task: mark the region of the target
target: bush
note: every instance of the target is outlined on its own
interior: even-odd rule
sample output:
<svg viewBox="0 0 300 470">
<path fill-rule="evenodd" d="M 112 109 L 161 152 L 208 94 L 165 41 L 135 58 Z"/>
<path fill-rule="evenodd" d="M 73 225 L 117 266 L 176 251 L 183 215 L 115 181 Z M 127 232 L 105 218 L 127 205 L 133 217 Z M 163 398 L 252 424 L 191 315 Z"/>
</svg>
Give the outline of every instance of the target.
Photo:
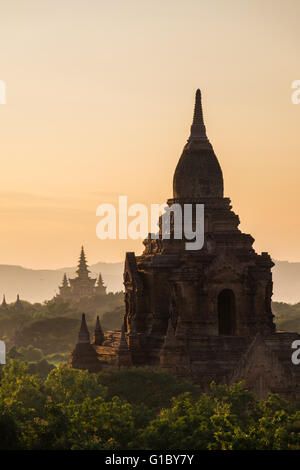
<svg viewBox="0 0 300 470">
<path fill-rule="evenodd" d="M 44 357 L 42 350 L 38 348 L 33 347 L 32 345 L 28 345 L 27 347 L 20 347 L 18 351 L 25 360 L 31 362 L 41 361 Z"/>
<path fill-rule="evenodd" d="M 31 374 L 35 374 L 39 376 L 44 379 L 47 377 L 51 370 L 55 369 L 55 366 L 49 363 L 46 359 L 42 359 L 42 360 L 36 363 L 33 363 L 29 364 L 29 369 L 28 369 Z"/>
<path fill-rule="evenodd" d="M 89 398 L 93 399 L 100 396 L 104 398 L 106 395 L 106 388 L 99 384 L 96 374 L 91 374 L 87 371 L 72 369 L 67 366 L 60 366 L 62 367 L 55 368 L 50 372 L 44 384 L 46 393 L 50 396 L 52 401 L 56 403 L 68 403 L 71 401 L 75 403 L 79 403 L 84 401 L 84 399 Z"/>
</svg>

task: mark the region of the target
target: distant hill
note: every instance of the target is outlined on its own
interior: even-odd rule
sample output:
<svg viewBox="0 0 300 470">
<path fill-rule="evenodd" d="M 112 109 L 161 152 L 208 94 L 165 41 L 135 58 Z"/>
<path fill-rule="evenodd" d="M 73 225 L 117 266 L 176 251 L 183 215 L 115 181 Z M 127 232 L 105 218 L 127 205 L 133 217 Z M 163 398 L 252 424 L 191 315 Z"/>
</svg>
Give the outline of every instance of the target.
<svg viewBox="0 0 300 470">
<path fill-rule="evenodd" d="M 14 301 L 18 292 L 22 299 L 32 302 L 40 302 L 53 297 L 58 290 L 58 286 L 62 280 L 63 273 L 66 272 L 68 276 L 74 276 L 76 267 L 67 267 L 55 270 L 38 270 L 28 269 L 20 266 L 0 265 L 0 297 L 4 292 L 8 302 Z M 300 301 L 300 262 L 275 261 L 275 266 L 273 269 L 274 293 L 273 298 L 274 301 L 290 303 L 294 304 Z M 123 263 L 104 263 L 100 262 L 90 266 L 91 274 L 95 277 L 101 272 L 105 283 L 109 291 L 116 292 L 123 289 Z"/>
<path fill-rule="evenodd" d="M 300 302 L 300 262 L 275 261 L 274 259 L 275 265 L 272 270 L 273 274 L 273 285 L 274 283 L 273 292 L 273 301 L 284 302 L 294 304 Z"/>
</svg>

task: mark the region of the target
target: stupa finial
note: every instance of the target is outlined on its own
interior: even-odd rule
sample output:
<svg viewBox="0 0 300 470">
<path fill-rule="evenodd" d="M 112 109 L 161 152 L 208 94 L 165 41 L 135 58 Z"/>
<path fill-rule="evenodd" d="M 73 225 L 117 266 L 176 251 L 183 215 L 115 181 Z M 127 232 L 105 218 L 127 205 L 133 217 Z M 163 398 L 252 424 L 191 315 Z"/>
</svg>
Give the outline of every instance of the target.
<svg viewBox="0 0 300 470">
<path fill-rule="evenodd" d="M 84 312 L 82 315 L 81 325 L 78 337 L 78 343 L 86 343 L 90 344 L 90 337 L 86 321 L 86 318 Z"/>
<path fill-rule="evenodd" d="M 198 140 L 207 141 L 206 130 L 204 123 L 203 117 L 202 104 L 201 97 L 201 93 L 200 89 L 197 89 L 195 99 L 194 113 L 192 126 L 191 127 L 191 132 L 190 136 L 189 141 L 194 140 Z"/>
</svg>

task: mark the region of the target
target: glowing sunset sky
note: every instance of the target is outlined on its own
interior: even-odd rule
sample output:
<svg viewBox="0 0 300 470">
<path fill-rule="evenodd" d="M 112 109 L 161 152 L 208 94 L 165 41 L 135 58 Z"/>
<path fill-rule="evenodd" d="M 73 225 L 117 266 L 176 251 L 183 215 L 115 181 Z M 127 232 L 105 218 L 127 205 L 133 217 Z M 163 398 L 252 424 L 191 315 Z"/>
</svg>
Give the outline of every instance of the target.
<svg viewBox="0 0 300 470">
<path fill-rule="evenodd" d="M 225 184 L 225 195 L 231 198 L 234 211 L 241 217 L 240 229 L 256 238 L 254 247 L 259 251 L 268 251 L 275 259 L 300 261 L 300 106 L 291 103 L 291 83 L 300 77 L 300 2 L 296 0 L 184 0 L 20 0 L 0 1 L 0 78 L 7 84 L 7 105 L 0 105 L 0 207 L 1 227 L 0 264 L 17 264 L 34 268 L 53 268 L 75 264 L 81 245 L 85 245 L 89 262 L 123 260 L 125 251 L 142 252 L 142 241 L 101 241 L 96 238 L 96 207 L 103 202 L 115 203 L 119 195 L 128 195 L 129 202 L 160 203 L 172 196 L 173 173 L 189 133 L 196 88 L 201 87 L 207 133 L 222 167 Z"/>
</svg>

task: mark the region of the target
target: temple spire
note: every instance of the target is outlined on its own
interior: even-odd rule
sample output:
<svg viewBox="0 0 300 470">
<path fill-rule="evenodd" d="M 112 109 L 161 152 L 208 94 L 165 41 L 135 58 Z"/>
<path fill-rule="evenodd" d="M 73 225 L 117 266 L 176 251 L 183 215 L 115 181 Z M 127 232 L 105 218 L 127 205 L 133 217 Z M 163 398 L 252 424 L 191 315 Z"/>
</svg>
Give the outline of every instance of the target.
<svg viewBox="0 0 300 470">
<path fill-rule="evenodd" d="M 99 275 L 97 284 L 96 289 L 96 294 L 99 295 L 105 295 L 106 293 L 106 286 L 104 284 L 103 279 L 101 273 Z"/>
<path fill-rule="evenodd" d="M 97 316 L 96 324 L 94 333 L 93 338 L 92 344 L 95 345 L 99 346 L 103 344 L 104 338 L 105 340 L 104 336 L 100 322 L 99 316 Z"/>
<path fill-rule="evenodd" d="M 191 127 L 191 132 L 189 140 L 189 142 L 192 140 L 196 140 L 207 141 L 206 130 L 204 123 L 203 117 L 202 104 L 201 97 L 201 93 L 200 89 L 197 89 L 195 99 L 194 113 L 192 126 Z"/>
<path fill-rule="evenodd" d="M 1 306 L 2 309 L 7 309 L 8 307 L 6 302 L 5 293 L 3 296 L 3 300 Z"/>
<path fill-rule="evenodd" d="M 78 268 L 76 272 L 78 275 L 78 277 L 87 276 L 90 271 L 88 270 L 88 266 L 86 260 L 85 251 L 84 253 L 84 248 L 82 245 L 81 250 L 81 252 L 79 260 Z"/>
<path fill-rule="evenodd" d="M 83 312 L 82 317 L 80 330 L 78 336 L 78 343 L 86 343 L 90 344 L 90 336 L 87 325 L 85 315 Z"/>
<path fill-rule="evenodd" d="M 61 288 L 62 287 L 69 287 L 67 277 L 65 272 L 64 274 L 62 284 Z"/>
<path fill-rule="evenodd" d="M 17 294 L 17 299 L 15 303 L 15 307 L 19 309 L 22 309 L 23 307 L 22 302 L 21 302 L 19 294 Z"/>
<path fill-rule="evenodd" d="M 100 273 L 98 277 L 98 284 L 99 288 L 100 286 L 104 286 L 104 284 L 101 273 Z"/>
</svg>

